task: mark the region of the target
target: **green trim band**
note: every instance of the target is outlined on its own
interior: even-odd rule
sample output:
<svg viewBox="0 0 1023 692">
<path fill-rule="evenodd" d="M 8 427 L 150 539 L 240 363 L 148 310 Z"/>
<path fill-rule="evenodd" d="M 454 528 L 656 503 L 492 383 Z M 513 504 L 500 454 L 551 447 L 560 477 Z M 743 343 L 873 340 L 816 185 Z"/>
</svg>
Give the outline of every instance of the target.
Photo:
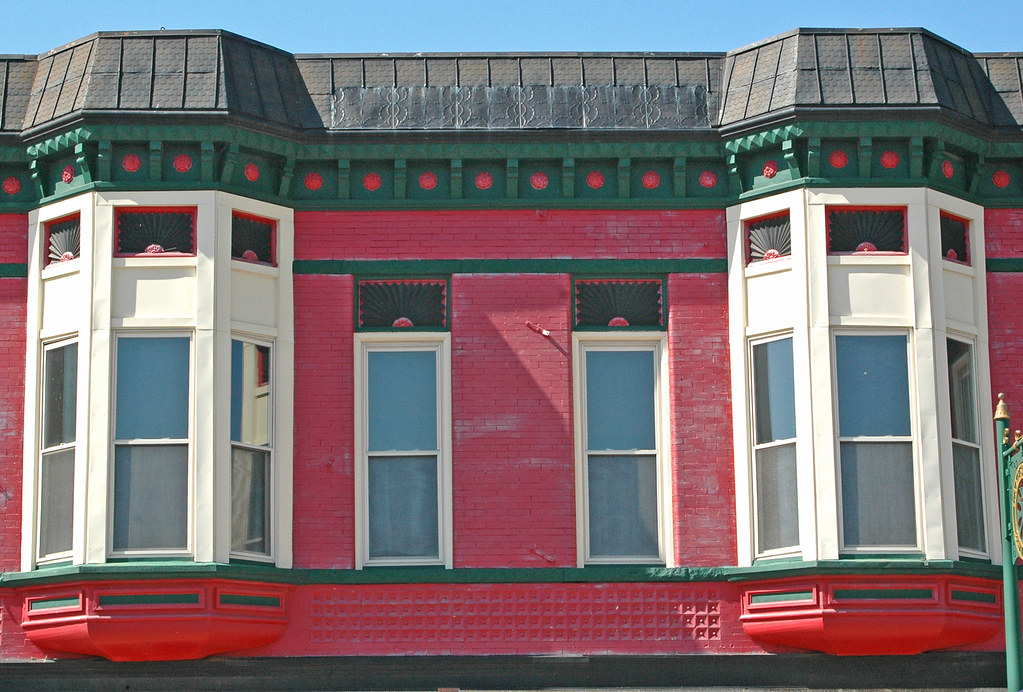
<svg viewBox="0 0 1023 692">
<path fill-rule="evenodd" d="M 751 594 L 750 603 L 755 604 L 808 601 L 813 599 L 813 591 L 797 591 L 793 592 L 767 593 Z"/>
<path fill-rule="evenodd" d="M 966 601 L 993 604 L 997 602 L 995 593 L 966 591 L 957 589 L 951 589 L 951 600 Z"/>
<path fill-rule="evenodd" d="M 238 605 L 264 607 L 281 608 L 281 599 L 278 597 L 243 594 L 239 594 L 221 593 L 219 599 L 221 605 Z"/>
<path fill-rule="evenodd" d="M 99 595 L 99 606 L 130 605 L 154 605 L 187 604 L 199 605 L 201 595 L 197 593 L 172 593 L 170 594 L 134 594 L 112 595 Z"/>
<path fill-rule="evenodd" d="M 440 567 L 380 567 L 361 569 L 284 569 L 246 564 L 196 563 L 172 561 L 128 562 L 43 568 L 32 572 L 15 572 L 0 574 L 0 589 L 78 581 L 188 579 L 212 578 L 285 584 L 390 584 L 569 583 L 691 582 L 729 582 L 742 583 L 793 577 L 808 577 L 840 575 L 868 576 L 913 575 L 951 575 L 998 579 L 1001 572 L 1000 566 L 942 560 L 836 560 L 832 561 L 787 562 L 749 567 L 682 567 L 670 568 L 635 565 L 591 566 L 583 568 L 467 568 L 447 569 Z"/>
<path fill-rule="evenodd" d="M 342 275 L 348 274 L 364 277 L 388 277 L 392 276 L 411 277 L 446 276 L 454 274 L 585 274 L 597 276 L 645 276 L 674 273 L 691 274 L 727 272 L 727 260 L 723 258 L 692 258 L 688 259 L 617 260 L 595 259 L 512 259 L 414 260 L 293 260 L 293 272 L 296 276 L 313 274 Z"/>
<path fill-rule="evenodd" d="M 27 263 L 0 263 L 0 278 L 26 278 L 28 275 L 28 267 Z"/>
<path fill-rule="evenodd" d="M 80 600 L 78 596 L 73 596 L 69 597 L 44 599 L 30 601 L 29 609 L 31 611 L 68 607 L 76 607 L 80 606 Z"/>
<path fill-rule="evenodd" d="M 843 589 L 835 589 L 833 593 L 835 598 L 839 600 L 902 600 L 906 599 L 929 600 L 934 598 L 933 589 L 919 588 L 886 589 L 882 588 L 873 589 L 867 588 L 847 588 Z"/>
<path fill-rule="evenodd" d="M 1018 273 L 1023 272 L 1023 258 L 986 258 L 986 271 L 989 273 Z"/>
</svg>

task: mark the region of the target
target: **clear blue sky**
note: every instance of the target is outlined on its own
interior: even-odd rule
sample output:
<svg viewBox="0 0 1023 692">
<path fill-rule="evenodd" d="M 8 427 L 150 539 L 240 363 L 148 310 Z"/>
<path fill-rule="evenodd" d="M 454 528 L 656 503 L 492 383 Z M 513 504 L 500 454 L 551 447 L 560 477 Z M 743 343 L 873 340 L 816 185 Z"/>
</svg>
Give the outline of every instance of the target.
<svg viewBox="0 0 1023 692">
<path fill-rule="evenodd" d="M 18 3 L 11 0 L 0 24 L 0 54 L 37 54 L 97 31 L 149 29 L 226 29 L 295 53 L 396 52 L 587 51 L 727 51 L 799 27 L 924 27 L 973 52 L 1023 51 L 1023 0 L 970 1 L 966 0 L 803 0 L 748 2 L 733 0 L 555 0 L 548 2 L 537 0 L 331 0 L 149 0 L 37 0 Z"/>
</svg>

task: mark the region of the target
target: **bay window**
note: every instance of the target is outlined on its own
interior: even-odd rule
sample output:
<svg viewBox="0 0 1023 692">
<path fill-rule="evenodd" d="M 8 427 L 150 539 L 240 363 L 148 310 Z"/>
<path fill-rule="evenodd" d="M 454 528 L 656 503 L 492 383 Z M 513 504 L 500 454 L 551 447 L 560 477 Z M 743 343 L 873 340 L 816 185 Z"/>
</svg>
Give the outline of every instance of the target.
<svg viewBox="0 0 1023 692">
<path fill-rule="evenodd" d="M 259 555 L 268 555 L 270 551 L 270 494 L 273 414 L 271 391 L 272 364 L 270 346 L 234 339 L 232 343 L 231 370 L 231 499 L 232 553 L 253 553 Z"/>
<path fill-rule="evenodd" d="M 972 345 L 956 339 L 946 339 L 948 362 L 948 382 L 950 402 L 953 470 L 958 545 L 961 550 L 985 554 L 986 548 L 980 451 L 976 412 Z"/>
<path fill-rule="evenodd" d="M 41 449 L 39 475 L 38 555 L 40 559 L 65 556 L 71 552 L 72 545 L 73 501 L 76 442 L 77 361 L 78 343 L 65 341 L 45 346 L 43 354 Z"/>
</svg>

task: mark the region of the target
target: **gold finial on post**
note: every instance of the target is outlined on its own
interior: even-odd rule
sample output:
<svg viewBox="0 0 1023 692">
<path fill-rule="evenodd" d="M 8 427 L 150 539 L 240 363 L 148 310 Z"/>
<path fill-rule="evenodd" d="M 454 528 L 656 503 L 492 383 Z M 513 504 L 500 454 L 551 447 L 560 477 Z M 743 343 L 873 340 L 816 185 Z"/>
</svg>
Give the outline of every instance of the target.
<svg viewBox="0 0 1023 692">
<path fill-rule="evenodd" d="M 996 406 L 994 417 L 995 420 L 1008 420 L 1010 419 L 1008 406 L 1005 401 L 1005 397 L 1004 393 L 998 393 L 998 403 Z"/>
</svg>

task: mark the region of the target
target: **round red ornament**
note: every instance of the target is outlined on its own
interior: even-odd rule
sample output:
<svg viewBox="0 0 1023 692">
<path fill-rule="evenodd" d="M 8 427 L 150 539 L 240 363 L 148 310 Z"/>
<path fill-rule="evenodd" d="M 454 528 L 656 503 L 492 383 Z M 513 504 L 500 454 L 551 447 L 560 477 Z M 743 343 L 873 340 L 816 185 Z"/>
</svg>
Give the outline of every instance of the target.
<svg viewBox="0 0 1023 692">
<path fill-rule="evenodd" d="M 408 318 L 403 316 L 396 319 L 392 322 L 392 327 L 401 328 L 406 328 L 414 326 L 413 322 Z"/>
<path fill-rule="evenodd" d="M 946 159 L 942 164 L 942 171 L 943 175 L 947 178 L 952 178 L 955 171 L 954 166 L 952 162 Z"/>
<path fill-rule="evenodd" d="M 491 188 L 493 184 L 493 176 L 488 172 L 480 172 L 475 177 L 475 186 L 481 190 L 486 190 Z"/>
<path fill-rule="evenodd" d="M 605 182 L 605 176 L 600 172 L 595 170 L 588 172 L 586 180 L 588 186 L 593 189 L 598 189 L 602 188 Z"/>
<path fill-rule="evenodd" d="M 655 171 L 647 171 L 642 175 L 641 181 L 644 187 L 648 189 L 654 189 L 658 187 L 660 183 L 660 175 Z"/>
<path fill-rule="evenodd" d="M 307 189 L 313 191 L 318 190 L 322 187 L 323 181 L 322 175 L 316 172 L 309 172 L 304 179 L 304 184 Z"/>
<path fill-rule="evenodd" d="M 549 185 L 549 178 L 544 172 L 539 171 L 532 174 L 530 178 L 530 184 L 533 189 L 538 190 L 543 190 Z"/>
<path fill-rule="evenodd" d="M 899 155 L 895 151 L 887 150 L 882 153 L 881 158 L 881 165 L 886 169 L 892 169 L 898 166 L 900 159 Z"/>
<path fill-rule="evenodd" d="M 122 158 L 122 168 L 129 173 L 137 172 L 141 167 L 142 163 L 141 159 L 136 153 L 129 153 Z"/>
<path fill-rule="evenodd" d="M 422 173 L 419 177 L 419 184 L 422 189 L 429 190 L 436 188 L 438 181 L 437 175 L 430 171 Z"/>
<path fill-rule="evenodd" d="M 848 163 L 848 155 L 842 150 L 834 150 L 829 157 L 829 161 L 831 166 L 836 169 L 843 169 Z"/>
<path fill-rule="evenodd" d="M 764 177 L 770 179 L 776 176 L 778 169 L 778 163 L 774 160 L 768 160 L 763 166 L 762 172 Z"/>
<path fill-rule="evenodd" d="M 608 321 L 608 326 L 615 327 L 626 327 L 630 325 L 627 319 L 621 316 L 617 316 Z"/>
<path fill-rule="evenodd" d="M 188 172 L 192 167 L 193 163 L 191 157 L 186 154 L 178 154 L 173 161 L 173 166 L 176 171 L 180 173 Z"/>
<path fill-rule="evenodd" d="M 72 182 L 75 176 L 75 171 L 73 165 L 67 165 L 63 170 L 61 175 L 61 179 L 66 185 Z"/>
<path fill-rule="evenodd" d="M 705 170 L 699 175 L 699 184 L 705 188 L 712 188 L 716 185 L 718 180 L 717 176 L 713 171 Z"/>
<path fill-rule="evenodd" d="M 380 175 L 374 172 L 372 172 L 365 175 L 362 182 L 365 189 L 372 192 L 378 190 L 382 184 L 382 179 Z"/>
<path fill-rule="evenodd" d="M 1011 183 L 1011 176 L 1004 170 L 996 170 L 992 176 L 992 183 L 999 188 L 1005 188 Z"/>
<path fill-rule="evenodd" d="M 245 166 L 244 171 L 246 177 L 250 182 L 254 182 L 259 179 L 260 175 L 259 167 L 254 163 L 250 163 Z"/>
<path fill-rule="evenodd" d="M 9 195 L 14 195 L 21 191 L 21 180 L 16 177 L 12 176 L 4 179 L 2 186 L 4 192 Z"/>
</svg>

